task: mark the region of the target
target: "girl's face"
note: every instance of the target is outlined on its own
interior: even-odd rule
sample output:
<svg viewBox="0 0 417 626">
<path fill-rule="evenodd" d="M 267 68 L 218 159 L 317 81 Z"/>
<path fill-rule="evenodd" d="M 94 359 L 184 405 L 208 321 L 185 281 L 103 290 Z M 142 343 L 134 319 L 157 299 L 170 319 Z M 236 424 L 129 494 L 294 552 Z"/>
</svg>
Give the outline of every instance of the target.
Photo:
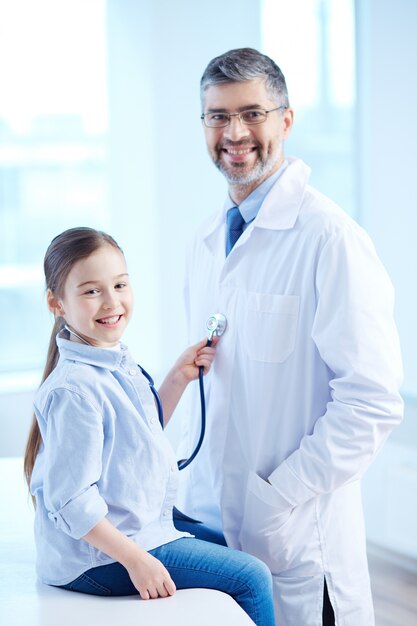
<svg viewBox="0 0 417 626">
<path fill-rule="evenodd" d="M 112 347 L 118 343 L 131 317 L 133 309 L 133 295 L 130 285 L 124 256 L 118 249 L 108 244 L 104 244 L 87 258 L 76 262 L 67 277 L 62 298 L 57 298 L 53 304 L 49 301 L 50 309 L 62 316 L 67 324 L 79 335 L 90 344 L 97 347 Z"/>
</svg>

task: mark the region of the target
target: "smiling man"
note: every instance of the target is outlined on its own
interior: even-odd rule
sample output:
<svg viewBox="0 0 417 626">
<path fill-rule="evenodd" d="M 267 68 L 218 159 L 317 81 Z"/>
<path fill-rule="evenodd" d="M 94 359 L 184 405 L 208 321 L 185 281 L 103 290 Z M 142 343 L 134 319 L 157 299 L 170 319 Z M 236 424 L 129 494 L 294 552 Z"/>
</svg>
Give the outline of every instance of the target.
<svg viewBox="0 0 417 626">
<path fill-rule="evenodd" d="M 283 140 L 287 138 L 291 129 L 293 120 L 293 111 L 289 108 L 287 96 L 279 98 L 286 103 L 277 106 L 276 96 L 268 90 L 264 77 L 259 77 L 249 81 L 211 85 L 204 94 L 205 113 L 201 114 L 204 121 L 207 146 L 213 161 L 225 177 L 229 185 L 231 198 L 238 203 L 245 199 L 249 194 L 274 172 L 278 171 L 284 160 L 283 147 Z M 243 104 L 232 114 L 236 101 Z"/>
<path fill-rule="evenodd" d="M 374 620 L 366 553 L 360 479 L 395 425 L 401 421 L 403 405 L 398 391 L 402 374 L 399 344 L 393 317 L 393 290 L 389 279 L 366 232 L 329 199 L 309 185 L 310 169 L 299 159 L 285 157 L 283 147 L 294 122 L 283 74 L 271 59 L 252 49 L 232 50 L 210 61 L 201 81 L 202 124 L 210 157 L 228 182 L 228 194 L 223 208 L 200 227 L 188 258 L 186 297 L 191 338 L 198 339 L 204 319 L 218 311 L 228 320 L 207 385 L 207 427 L 204 443 L 195 461 L 184 471 L 180 506 L 185 512 L 224 533 L 228 545 L 261 557 L 273 573 L 276 623 L 280 626 L 372 626 Z M 198 420 L 191 420 L 185 440 L 189 451 L 198 437 Z"/>
</svg>

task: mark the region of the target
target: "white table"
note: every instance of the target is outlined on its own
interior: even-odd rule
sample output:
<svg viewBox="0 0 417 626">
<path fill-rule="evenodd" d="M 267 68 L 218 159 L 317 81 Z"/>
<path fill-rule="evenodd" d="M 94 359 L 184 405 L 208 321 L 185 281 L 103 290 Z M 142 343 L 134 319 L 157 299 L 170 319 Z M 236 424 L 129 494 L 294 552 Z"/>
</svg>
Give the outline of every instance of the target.
<svg viewBox="0 0 417 626">
<path fill-rule="evenodd" d="M 207 589 L 191 589 L 177 591 L 173 597 L 148 601 L 143 601 L 138 597 L 103 598 L 65 591 L 41 584 L 36 579 L 34 564 L 35 553 L 32 535 L 33 509 L 23 478 L 22 459 L 10 458 L 0 458 L 0 626 L 92 626 L 96 624 L 100 626 L 214 626 L 253 626 L 253 622 L 231 597 L 221 592 Z"/>
</svg>

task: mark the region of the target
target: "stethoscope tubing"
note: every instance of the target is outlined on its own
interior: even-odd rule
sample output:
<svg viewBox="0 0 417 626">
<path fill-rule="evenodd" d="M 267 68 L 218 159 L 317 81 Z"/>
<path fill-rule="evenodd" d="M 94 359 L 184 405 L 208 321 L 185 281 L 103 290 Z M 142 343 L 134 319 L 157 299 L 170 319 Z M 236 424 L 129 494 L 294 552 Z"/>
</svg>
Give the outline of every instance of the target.
<svg viewBox="0 0 417 626">
<path fill-rule="evenodd" d="M 194 459 L 197 455 L 202 445 L 204 439 L 206 427 L 206 408 L 204 386 L 204 368 L 200 365 L 198 378 L 199 382 L 200 401 L 201 409 L 201 426 L 199 439 L 193 452 L 188 459 L 178 461 L 177 463 L 179 471 L 185 469 Z M 162 429 L 164 429 L 164 419 L 162 403 L 159 394 L 155 388 L 153 379 L 150 375 L 142 366 L 138 365 L 142 373 L 148 381 L 149 385 L 157 406 L 158 416 Z M 213 341 L 209 338 L 205 346 L 211 346 Z"/>
<path fill-rule="evenodd" d="M 199 385 L 201 409 L 201 426 L 199 439 L 193 452 L 188 459 L 178 461 L 177 464 L 179 470 L 183 470 L 194 460 L 200 449 L 204 439 L 206 427 L 206 408 L 203 377 L 204 375 L 204 369 L 201 365 L 199 368 Z M 140 370 L 147 380 L 157 405 L 158 416 L 162 429 L 164 429 L 164 419 L 162 403 L 159 395 L 154 385 L 154 380 L 144 368 L 138 364 Z M 65 323 L 65 329 L 76 337 L 85 344 L 90 345 L 87 341 L 78 334 Z M 206 345 L 208 347 L 212 345 L 212 339 L 208 338 Z"/>
</svg>

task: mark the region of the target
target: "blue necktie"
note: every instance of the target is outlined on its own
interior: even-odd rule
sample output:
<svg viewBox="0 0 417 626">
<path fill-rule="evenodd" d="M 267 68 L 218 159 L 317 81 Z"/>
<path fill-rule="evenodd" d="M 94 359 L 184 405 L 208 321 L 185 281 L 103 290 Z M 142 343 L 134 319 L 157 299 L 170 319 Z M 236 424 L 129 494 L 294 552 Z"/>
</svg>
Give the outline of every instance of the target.
<svg viewBox="0 0 417 626">
<path fill-rule="evenodd" d="M 226 256 L 228 255 L 239 238 L 243 231 L 243 226 L 245 222 L 240 212 L 238 207 L 234 207 L 229 209 L 227 213 L 227 219 L 226 252 Z"/>
</svg>

